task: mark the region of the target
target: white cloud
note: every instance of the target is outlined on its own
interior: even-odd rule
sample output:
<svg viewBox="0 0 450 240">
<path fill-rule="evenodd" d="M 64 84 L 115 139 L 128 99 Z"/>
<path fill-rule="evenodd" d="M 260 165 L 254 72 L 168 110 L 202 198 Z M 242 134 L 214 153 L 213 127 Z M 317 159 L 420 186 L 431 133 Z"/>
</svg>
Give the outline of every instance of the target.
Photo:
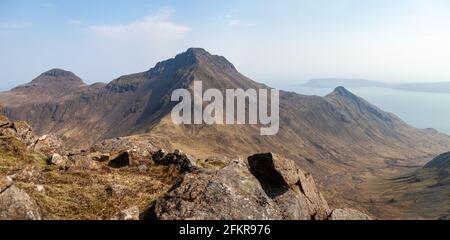
<svg viewBox="0 0 450 240">
<path fill-rule="evenodd" d="M 174 11 L 168 7 L 157 11 L 157 13 L 153 15 L 147 16 L 139 20 L 130 23 L 113 25 L 100 25 L 90 26 L 89 30 L 99 36 L 116 39 L 130 39 L 154 41 L 160 40 L 163 41 L 170 40 L 168 41 L 182 39 L 190 29 L 189 27 L 173 22 L 170 19 Z"/>
</svg>

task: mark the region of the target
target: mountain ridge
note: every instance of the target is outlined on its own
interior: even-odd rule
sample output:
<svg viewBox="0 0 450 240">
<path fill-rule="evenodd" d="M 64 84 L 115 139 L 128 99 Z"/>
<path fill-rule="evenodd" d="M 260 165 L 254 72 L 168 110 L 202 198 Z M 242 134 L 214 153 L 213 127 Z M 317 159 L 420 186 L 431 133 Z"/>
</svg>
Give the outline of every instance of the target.
<svg viewBox="0 0 450 240">
<path fill-rule="evenodd" d="M 33 103 L 33 93 L 24 96 L 14 95 L 14 91 L 0 93 L 0 103 L 4 103 L 6 114 L 12 119 L 21 119 L 30 122 L 38 133 L 52 132 L 58 134 L 71 146 L 88 146 L 92 143 L 107 139 L 128 136 L 144 139 L 152 137 L 160 140 L 162 147 L 169 150 L 182 149 L 196 157 L 209 157 L 218 154 L 224 154 L 233 157 L 245 156 L 258 152 L 273 152 L 295 160 L 298 165 L 316 176 L 318 183 L 326 189 L 327 198 L 333 200 L 345 207 L 354 203 L 362 195 L 354 190 L 356 184 L 362 183 L 368 176 L 391 175 L 404 171 L 405 166 L 423 164 L 429 157 L 445 151 L 450 145 L 450 138 L 444 134 L 412 128 L 394 115 L 381 110 L 342 87 L 325 97 L 307 96 L 291 92 L 280 91 L 280 132 L 274 136 L 259 136 L 259 126 L 249 125 L 174 125 L 169 114 L 175 103 L 169 100 L 173 90 L 183 88 L 192 91 L 193 81 L 202 81 L 204 89 L 215 88 L 220 90 L 241 88 L 246 89 L 267 89 L 271 87 L 256 82 L 239 73 L 235 67 L 224 57 L 210 54 L 204 49 L 193 48 L 170 59 L 160 62 L 148 71 L 122 76 L 107 84 L 90 85 L 80 88 L 68 95 L 55 97 L 50 96 Z"/>
</svg>

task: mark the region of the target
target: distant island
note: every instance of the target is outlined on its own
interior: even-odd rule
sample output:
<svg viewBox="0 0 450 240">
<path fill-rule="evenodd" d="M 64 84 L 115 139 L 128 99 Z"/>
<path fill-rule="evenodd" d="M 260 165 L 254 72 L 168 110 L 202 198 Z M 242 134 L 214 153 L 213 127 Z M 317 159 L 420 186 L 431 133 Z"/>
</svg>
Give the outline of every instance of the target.
<svg viewBox="0 0 450 240">
<path fill-rule="evenodd" d="M 334 88 L 338 86 L 342 86 L 348 88 L 373 87 L 381 87 L 393 89 L 398 90 L 418 92 L 425 92 L 446 93 L 450 93 L 450 82 L 421 83 L 387 83 L 375 81 L 360 79 L 352 79 L 330 78 L 325 78 L 323 79 L 313 79 L 302 85 L 302 86 L 306 87 L 319 88 Z"/>
</svg>

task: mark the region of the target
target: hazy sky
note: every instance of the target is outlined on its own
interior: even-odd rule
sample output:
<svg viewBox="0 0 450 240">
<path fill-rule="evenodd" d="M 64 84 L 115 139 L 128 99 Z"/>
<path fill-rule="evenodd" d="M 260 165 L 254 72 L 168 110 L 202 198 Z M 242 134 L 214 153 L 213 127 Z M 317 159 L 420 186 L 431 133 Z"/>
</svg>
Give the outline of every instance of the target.
<svg viewBox="0 0 450 240">
<path fill-rule="evenodd" d="M 244 74 L 258 81 L 277 86 L 281 84 L 299 82 L 312 78 L 330 77 L 359 78 L 393 82 L 418 81 L 450 81 L 450 0 L 344 0 L 264 1 L 260 0 L 224 1 L 201 0 L 195 1 L 93 0 L 0 0 L 0 89 L 5 89 L 31 80 L 42 72 L 57 67 L 73 71 L 87 82 L 108 82 L 121 75 L 148 70 L 157 62 L 174 56 L 190 47 L 203 47 L 212 53 L 224 55 Z"/>
</svg>

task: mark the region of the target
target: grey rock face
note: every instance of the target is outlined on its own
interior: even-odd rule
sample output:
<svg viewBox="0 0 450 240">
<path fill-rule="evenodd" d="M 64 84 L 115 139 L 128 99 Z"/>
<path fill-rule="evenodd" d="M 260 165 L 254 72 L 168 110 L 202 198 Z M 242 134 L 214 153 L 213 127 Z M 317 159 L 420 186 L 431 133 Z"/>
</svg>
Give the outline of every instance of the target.
<svg viewBox="0 0 450 240">
<path fill-rule="evenodd" d="M 279 206 L 280 212 L 283 216 L 283 219 L 289 219 L 293 220 L 297 219 L 308 220 L 308 219 L 317 220 L 326 219 L 330 211 L 328 204 L 317 188 L 312 176 L 308 173 L 304 173 L 301 169 L 297 168 L 295 164 L 292 160 L 271 154 L 273 153 L 267 153 L 263 154 L 257 154 L 249 157 L 248 159 L 250 170 L 258 180 L 268 196 Z"/>
<path fill-rule="evenodd" d="M 282 217 L 273 201 L 267 196 L 262 188 L 243 162 L 237 162 L 217 171 L 202 169 L 186 174 L 182 182 L 177 185 L 162 198 L 157 201 L 150 212 L 156 219 L 167 220 L 174 219 L 205 220 L 238 219 L 281 219 Z"/>
<path fill-rule="evenodd" d="M 178 220 L 222 220 L 246 219 L 269 220 L 322 220 L 346 218 L 351 219 L 363 219 L 368 216 L 355 210 L 336 210 L 333 214 L 324 198 L 317 188 L 311 175 L 297 168 L 293 161 L 268 153 L 254 155 L 248 158 L 248 163 L 237 160 L 233 161 L 227 166 L 218 170 L 196 168 L 185 175 L 183 180 L 175 185 L 165 196 L 157 200 L 143 215 L 143 219 Z"/>
<path fill-rule="evenodd" d="M 0 220 L 40 220 L 41 218 L 40 212 L 38 207 L 35 202 L 27 193 L 20 189 L 14 186 L 10 186 L 0 194 Z"/>
<path fill-rule="evenodd" d="M 55 154 L 52 155 L 51 158 L 49 158 L 47 163 L 50 165 L 62 166 L 66 166 L 68 164 L 68 160 L 67 158 L 55 153 Z"/>
</svg>

